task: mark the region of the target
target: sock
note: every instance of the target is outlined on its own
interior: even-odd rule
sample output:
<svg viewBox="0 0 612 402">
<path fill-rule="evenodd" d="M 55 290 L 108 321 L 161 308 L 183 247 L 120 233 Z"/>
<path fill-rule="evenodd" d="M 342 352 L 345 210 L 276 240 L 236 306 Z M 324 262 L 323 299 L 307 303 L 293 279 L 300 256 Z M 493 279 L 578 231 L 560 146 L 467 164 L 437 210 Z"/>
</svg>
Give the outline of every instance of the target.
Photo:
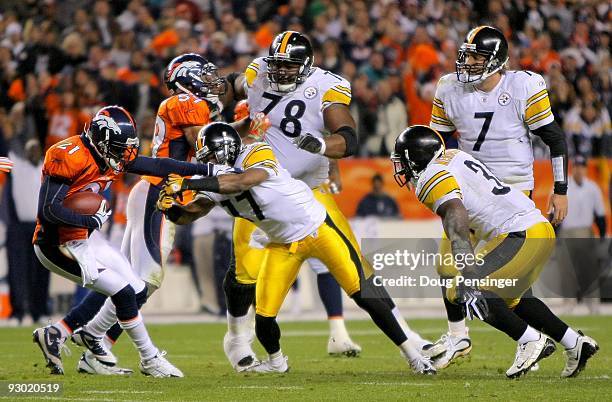
<svg viewBox="0 0 612 402">
<path fill-rule="evenodd" d="M 550 310 L 546 304 L 539 299 L 532 296 L 531 288 L 521 299 L 514 309 L 515 313 L 530 325 L 536 329 L 548 335 L 556 341 L 560 343 L 563 337 L 567 332 L 569 326 L 560 319 Z"/>
<path fill-rule="evenodd" d="M 343 313 L 342 296 L 341 289 L 335 278 L 328 271 L 328 273 L 317 274 L 317 283 L 319 295 L 329 318 L 342 317 Z"/>
<path fill-rule="evenodd" d="M 337 317 L 331 318 L 331 316 L 328 320 L 330 328 L 330 335 L 337 339 L 345 339 L 350 337 L 346 328 L 344 319 L 341 317 Z"/>
<path fill-rule="evenodd" d="M 365 310 L 369 314 L 373 321 L 387 336 L 391 340 L 398 346 L 404 343 L 408 338 L 395 317 L 391 310 L 393 308 L 388 299 L 365 297 L 361 297 L 361 291 L 358 291 L 351 296 L 358 306 Z M 365 287 L 368 283 L 364 281 Z"/>
<path fill-rule="evenodd" d="M 426 345 L 432 343 L 429 341 L 424 339 L 416 332 L 411 329 L 404 318 L 399 309 L 395 306 L 391 311 L 396 320 L 401 328 L 404 332 L 408 339 L 411 343 L 416 349 L 420 350 Z"/>
<path fill-rule="evenodd" d="M 416 359 L 422 357 L 422 356 L 414 347 L 411 343 L 411 342 L 407 340 L 399 346 L 405 357 L 408 361 Z"/>
<path fill-rule="evenodd" d="M 238 336 L 239 335 L 244 335 L 250 333 L 252 330 L 252 325 L 254 321 L 254 313 L 253 309 L 249 309 L 245 315 L 237 317 L 233 316 L 228 309 L 227 316 L 228 330 L 230 334 Z"/>
<path fill-rule="evenodd" d="M 62 338 L 65 339 L 73 333 L 72 329 L 62 320 L 61 320 L 51 325 L 55 328 L 60 332 Z"/>
<path fill-rule="evenodd" d="M 462 321 L 455 321 L 457 322 L 449 321 L 448 320 L 448 324 L 449 332 L 452 336 L 462 338 L 467 336 L 468 334 L 468 328 L 467 330 L 465 319 L 460 320 Z"/>
<path fill-rule="evenodd" d="M 238 282 L 235 276 L 235 271 L 230 267 L 224 279 L 223 284 L 228 314 L 234 317 L 241 317 L 247 314 L 250 307 L 254 302 L 255 298 L 255 284 L 242 284 Z"/>
<path fill-rule="evenodd" d="M 104 336 L 102 340 L 103 345 L 108 349 L 111 350 L 115 342 L 107 336 Z M 119 324 L 117 323 L 116 323 L 117 325 Z"/>
<path fill-rule="evenodd" d="M 269 355 L 269 357 L 270 361 L 274 362 L 282 359 L 283 358 L 283 354 L 281 349 L 279 349 L 278 352 L 273 353 Z"/>
<path fill-rule="evenodd" d="M 446 288 L 442 286 L 443 299 L 447 315 L 448 322 L 458 322 L 464 320 L 465 316 L 462 307 L 458 304 L 453 303 L 447 299 L 446 294 Z M 442 277 L 442 279 L 449 279 L 451 278 Z"/>
<path fill-rule="evenodd" d="M 512 311 L 500 297 L 489 291 L 483 291 L 487 300 L 489 308 L 489 313 L 485 321 L 490 325 L 499 330 L 505 333 L 514 340 L 518 341 L 525 332 L 528 326 L 528 324 Z"/>
<path fill-rule="evenodd" d="M 107 296 L 103 294 L 94 291 L 90 291 L 79 304 L 70 310 L 63 319 L 63 321 L 70 331 L 70 333 L 84 325 L 90 321 L 95 316 L 102 306 L 107 298 Z"/>
<path fill-rule="evenodd" d="M 146 360 L 155 357 L 160 351 L 154 346 L 145 326 L 140 312 L 136 317 L 127 321 L 119 321 L 119 323 L 126 332 L 138 350 L 141 360 Z"/>
<path fill-rule="evenodd" d="M 279 327 L 275 317 L 267 317 L 256 314 L 255 318 L 256 324 L 255 330 L 258 339 L 266 351 L 271 357 L 277 353 L 281 353 L 280 346 L 280 339 L 281 335 Z"/>
<path fill-rule="evenodd" d="M 119 337 L 122 333 L 123 331 L 118 323 L 116 323 L 107 331 L 106 336 L 112 344 L 116 343 Z"/>
<path fill-rule="evenodd" d="M 559 343 L 561 343 L 566 349 L 570 349 L 575 347 L 577 343 L 578 337 L 581 335 L 576 332 L 576 331 L 569 327 L 568 328 Z"/>
<path fill-rule="evenodd" d="M 103 337 L 106 333 L 117 321 L 115 307 L 110 298 L 106 300 L 106 301 L 100 310 L 92 320 L 84 326 L 84 329 L 91 334 L 96 337 Z"/>
<path fill-rule="evenodd" d="M 523 344 L 532 341 L 536 341 L 540 338 L 541 334 L 536 330 L 532 327 L 528 325 L 524 332 L 518 340 L 518 344 Z"/>
</svg>

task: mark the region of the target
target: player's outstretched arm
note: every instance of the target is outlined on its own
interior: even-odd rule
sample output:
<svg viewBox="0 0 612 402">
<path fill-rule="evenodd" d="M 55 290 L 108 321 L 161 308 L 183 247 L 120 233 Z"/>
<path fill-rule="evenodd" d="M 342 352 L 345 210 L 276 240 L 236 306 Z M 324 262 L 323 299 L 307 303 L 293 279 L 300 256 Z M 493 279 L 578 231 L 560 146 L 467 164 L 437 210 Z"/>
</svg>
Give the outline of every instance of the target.
<svg viewBox="0 0 612 402">
<path fill-rule="evenodd" d="M 166 216 L 171 221 L 176 224 L 181 225 L 188 224 L 208 214 L 215 205 L 213 201 L 203 198 L 199 198 L 187 205 L 179 205 L 174 203 L 174 199 L 162 191 L 158 201 L 157 206 Z"/>
<path fill-rule="evenodd" d="M 312 153 L 317 153 L 334 159 L 338 159 L 354 155 L 358 149 L 358 141 L 355 122 L 350 112 L 348 105 L 337 103 L 331 105 L 324 109 L 323 114 L 325 127 L 331 134 L 324 139 L 318 138 L 308 134 L 299 136 L 296 141 L 296 145 L 300 148 Z"/>
<path fill-rule="evenodd" d="M 211 163 L 201 164 L 197 164 L 180 161 L 170 158 L 153 158 L 142 156 L 137 156 L 127 167 L 127 171 L 131 173 L 161 177 L 165 177 L 171 174 L 175 174 L 183 176 L 191 176 L 195 175 L 212 176 L 216 173 L 216 169 L 215 165 Z"/>
<path fill-rule="evenodd" d="M 233 72 L 226 76 L 227 87 L 224 95 L 220 97 L 220 101 L 225 105 L 229 105 L 233 101 L 239 101 L 247 98 L 247 95 L 245 87 L 246 85 L 246 81 L 244 73 Z"/>
<path fill-rule="evenodd" d="M 172 176 L 167 179 L 164 188 L 167 194 L 176 194 L 186 190 L 201 191 L 207 191 L 222 194 L 233 194 L 242 192 L 262 183 L 269 177 L 269 173 L 265 169 L 255 168 L 251 168 L 241 173 L 235 174 L 225 174 L 214 177 L 208 177 L 196 179 L 187 179 L 176 176 Z"/>
<path fill-rule="evenodd" d="M 106 203 L 104 200 L 99 211 L 94 215 L 82 215 L 77 213 L 70 209 L 63 206 L 63 202 L 67 195 L 70 186 L 65 182 L 57 178 L 45 175 L 40 189 L 38 207 L 38 215 L 51 223 L 57 224 L 74 226 L 91 229 L 100 229 L 110 216 L 111 212 L 106 210 Z"/>
</svg>

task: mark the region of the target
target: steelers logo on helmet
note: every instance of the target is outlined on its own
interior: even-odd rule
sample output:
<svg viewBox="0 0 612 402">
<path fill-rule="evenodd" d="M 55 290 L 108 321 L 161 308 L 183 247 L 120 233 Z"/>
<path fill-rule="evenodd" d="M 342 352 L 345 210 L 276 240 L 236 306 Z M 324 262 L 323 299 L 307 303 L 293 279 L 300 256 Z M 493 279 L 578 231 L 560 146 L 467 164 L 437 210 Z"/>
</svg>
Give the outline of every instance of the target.
<svg viewBox="0 0 612 402">
<path fill-rule="evenodd" d="M 167 66 L 165 74 L 165 83 L 168 89 L 173 93 L 184 93 L 189 94 L 201 99 L 216 100 L 217 97 L 224 94 L 226 90 L 226 83 L 224 79 L 218 75 L 217 67 L 200 55 L 193 53 L 187 53 L 174 58 Z"/>
<path fill-rule="evenodd" d="M 125 166 L 138 155 L 139 141 L 137 134 L 136 126 L 132 117 L 126 110 L 119 106 L 108 106 L 99 110 L 91 121 L 85 133 L 85 137 L 94 150 L 97 155 L 103 162 L 105 169 L 109 168 L 118 173 L 124 170 Z"/>
<path fill-rule="evenodd" d="M 314 59 L 314 53 L 309 39 L 304 35 L 298 32 L 292 31 L 286 31 L 276 36 L 269 49 L 269 54 L 265 59 L 267 66 L 267 74 L 271 89 L 280 92 L 290 92 L 296 89 L 298 85 L 304 83 L 311 71 Z"/>
<path fill-rule="evenodd" d="M 206 125 L 199 131 L 196 141 L 196 159 L 201 163 L 211 162 L 233 166 L 242 147 L 242 142 L 238 133 L 231 125 L 221 122 L 217 122 Z"/>
<path fill-rule="evenodd" d="M 422 172 L 426 169 L 429 164 L 444 154 L 445 150 L 444 142 L 440 134 L 435 130 L 427 126 L 421 125 L 415 125 L 407 128 L 397 137 L 391 159 L 394 165 L 394 177 L 398 185 L 402 187 L 406 185 L 410 182 L 415 185 Z"/>
<path fill-rule="evenodd" d="M 468 33 L 464 42 L 461 46 L 458 53 L 458 58 L 456 62 L 456 72 L 458 81 L 462 83 L 478 84 L 502 69 L 508 61 L 508 42 L 501 31 L 491 26 L 480 26 L 473 29 Z"/>
</svg>

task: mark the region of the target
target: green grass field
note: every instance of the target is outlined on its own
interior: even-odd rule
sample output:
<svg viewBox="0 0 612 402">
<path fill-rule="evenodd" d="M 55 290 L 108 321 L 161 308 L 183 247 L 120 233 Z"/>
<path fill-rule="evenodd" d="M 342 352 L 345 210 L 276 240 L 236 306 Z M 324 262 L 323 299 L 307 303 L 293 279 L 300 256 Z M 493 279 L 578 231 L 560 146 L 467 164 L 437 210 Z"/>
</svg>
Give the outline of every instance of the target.
<svg viewBox="0 0 612 402">
<path fill-rule="evenodd" d="M 479 322 L 470 325 L 474 347 L 471 357 L 440 372 L 435 376 L 421 376 L 412 374 L 394 346 L 380 334 L 374 325 L 366 321 L 356 321 L 347 323 L 353 337 L 364 349 L 361 357 L 352 359 L 328 357 L 325 352 L 328 325 L 324 322 L 281 323 L 283 351 L 289 356 L 290 372 L 282 375 L 238 374 L 233 372 L 224 357 L 221 344 L 225 326 L 220 324 L 149 325 L 150 333 L 158 346 L 167 350 L 169 359 L 186 373 L 183 379 L 155 379 L 144 377 L 137 372 L 127 378 L 91 376 L 77 373 L 75 369 L 80 350 L 71 344 L 72 355 L 65 358 L 66 376 L 59 377 L 48 374 L 39 349 L 32 343 L 29 328 L 0 328 L 0 381 L 20 382 L 33 381 L 58 381 L 63 383 L 63 393 L 59 396 L 45 396 L 47 400 L 99 401 L 233 400 L 239 401 L 271 400 L 413 400 L 417 398 L 428 400 L 464 400 L 468 399 L 514 401 L 606 400 L 612 393 L 611 369 L 612 365 L 612 320 L 608 317 L 572 317 L 567 320 L 574 327 L 582 329 L 598 341 L 601 349 L 577 379 L 559 379 L 564 363 L 563 351 L 559 349 L 553 356 L 541 362 L 541 369 L 519 380 L 507 380 L 504 373 L 514 359 L 515 345 L 513 341 Z M 412 320 L 411 325 L 429 338 L 437 338 L 445 328 L 444 320 Z M 114 349 L 123 365 L 137 370 L 137 355 L 125 337 Z M 0 390 L 0 398 L 22 401 L 28 398 L 9 396 Z"/>
</svg>

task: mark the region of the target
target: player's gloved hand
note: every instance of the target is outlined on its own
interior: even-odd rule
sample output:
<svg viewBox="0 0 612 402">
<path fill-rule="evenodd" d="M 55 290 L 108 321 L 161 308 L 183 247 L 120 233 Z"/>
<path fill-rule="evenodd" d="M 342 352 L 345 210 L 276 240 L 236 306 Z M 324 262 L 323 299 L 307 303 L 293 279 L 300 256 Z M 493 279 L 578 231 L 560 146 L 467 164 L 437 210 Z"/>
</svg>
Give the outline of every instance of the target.
<svg viewBox="0 0 612 402">
<path fill-rule="evenodd" d="M 244 119 L 249 117 L 250 112 L 249 110 L 249 106 L 247 100 L 241 100 L 241 101 L 237 103 L 234 109 L 234 121 L 240 121 Z"/>
<path fill-rule="evenodd" d="M 100 206 L 98 210 L 92 217 L 95 221 L 97 225 L 97 227 L 99 230 L 110 217 L 112 213 L 112 210 L 107 210 L 108 206 L 106 200 L 103 200 L 100 204 Z"/>
<path fill-rule="evenodd" d="M 9 158 L 5 157 L 0 157 L 0 172 L 5 172 L 7 173 L 11 171 L 13 167 L 13 163 Z"/>
<path fill-rule="evenodd" d="M 159 197 L 156 205 L 158 210 L 164 212 L 171 208 L 174 204 L 174 198 L 166 193 L 163 189 L 162 191 L 160 191 Z"/>
<path fill-rule="evenodd" d="M 249 128 L 248 137 L 253 139 L 257 141 L 265 141 L 265 135 L 267 131 L 270 127 L 271 123 L 268 117 L 262 112 L 258 112 L 252 120 Z"/>
<path fill-rule="evenodd" d="M 319 154 L 323 155 L 326 149 L 326 145 L 324 139 L 316 137 L 308 133 L 303 135 L 298 136 L 294 142 L 297 147 L 304 150 L 315 154 Z"/>
<path fill-rule="evenodd" d="M 185 185 L 185 180 L 182 176 L 171 174 L 166 180 L 162 189 L 162 192 L 166 193 L 167 195 L 171 195 L 180 193 L 185 190 L 186 190 Z"/>
<path fill-rule="evenodd" d="M 485 296 L 482 291 L 462 284 L 459 284 L 457 288 L 457 300 L 462 305 L 466 318 L 472 320 L 476 317 L 483 321 L 488 317 L 489 309 Z"/>
</svg>

